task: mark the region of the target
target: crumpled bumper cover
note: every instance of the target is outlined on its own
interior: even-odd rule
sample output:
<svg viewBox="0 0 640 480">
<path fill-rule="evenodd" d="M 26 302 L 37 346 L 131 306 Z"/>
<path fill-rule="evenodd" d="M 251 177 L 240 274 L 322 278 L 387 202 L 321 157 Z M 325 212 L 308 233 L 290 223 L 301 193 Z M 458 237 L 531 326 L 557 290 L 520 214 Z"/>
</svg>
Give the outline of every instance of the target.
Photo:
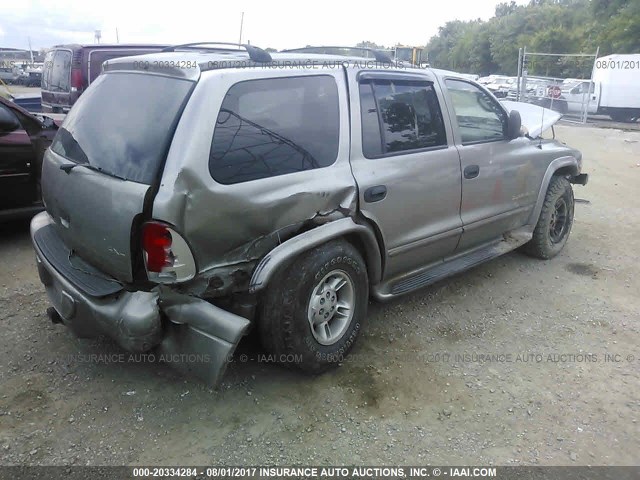
<svg viewBox="0 0 640 480">
<path fill-rule="evenodd" d="M 114 339 L 121 347 L 130 352 L 144 352 L 155 348 L 160 354 L 160 358 L 168 358 L 171 366 L 182 372 L 196 375 L 209 384 L 216 385 L 222 377 L 229 359 L 250 323 L 247 319 L 226 311 L 198 298 L 176 293 L 166 286 L 159 286 L 149 292 L 141 291 L 130 292 L 122 289 L 106 297 L 92 297 L 78 288 L 55 268 L 34 239 L 38 272 L 50 301 L 64 323 L 79 337 L 94 337 L 102 334 Z M 43 212 L 32 219 L 31 230 L 32 241 L 37 230 L 50 224 L 51 220 L 47 213 Z"/>
</svg>

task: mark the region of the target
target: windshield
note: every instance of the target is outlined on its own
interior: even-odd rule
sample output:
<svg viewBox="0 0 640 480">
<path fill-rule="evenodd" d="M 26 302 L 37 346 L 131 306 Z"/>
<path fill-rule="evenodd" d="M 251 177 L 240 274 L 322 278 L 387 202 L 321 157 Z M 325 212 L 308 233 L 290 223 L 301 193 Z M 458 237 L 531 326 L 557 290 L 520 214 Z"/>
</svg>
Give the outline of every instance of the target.
<svg viewBox="0 0 640 480">
<path fill-rule="evenodd" d="M 571 82 L 565 83 L 562 85 L 562 89 L 565 90 L 570 90 L 578 86 L 583 82 L 581 81 L 573 81 Z"/>
<path fill-rule="evenodd" d="M 62 127 L 58 132 L 51 148 L 55 152 L 77 163 L 88 164 L 95 169 L 111 175 L 140 183 L 151 184 L 162 163 L 180 112 L 193 84 L 189 81 L 161 76 L 126 73 L 114 73 L 100 76 L 79 99 L 66 118 Z"/>
</svg>

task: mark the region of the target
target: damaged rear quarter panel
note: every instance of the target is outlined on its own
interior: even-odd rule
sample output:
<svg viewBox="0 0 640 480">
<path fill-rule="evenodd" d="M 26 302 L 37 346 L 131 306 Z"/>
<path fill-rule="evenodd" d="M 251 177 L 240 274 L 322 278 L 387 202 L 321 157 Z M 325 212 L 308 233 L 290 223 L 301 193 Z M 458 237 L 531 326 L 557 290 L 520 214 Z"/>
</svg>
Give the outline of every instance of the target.
<svg viewBox="0 0 640 480">
<path fill-rule="evenodd" d="M 318 224 L 334 217 L 340 218 L 355 213 L 357 193 L 349 162 L 349 133 L 346 84 L 343 73 L 340 69 L 324 70 L 301 69 L 296 72 L 259 68 L 246 68 L 231 75 L 225 71 L 204 72 L 184 112 L 171 145 L 160 186 L 153 205 L 153 218 L 170 223 L 183 235 L 192 249 L 200 276 L 194 283 L 200 285 L 195 293 L 202 293 L 202 280 L 215 275 L 217 270 L 239 265 L 251 269 L 257 260 L 309 221 Z M 315 73 L 334 76 L 338 89 L 340 118 L 340 136 L 337 160 L 327 167 L 223 186 L 212 179 L 208 166 L 211 143 L 220 106 L 226 93 L 232 85 L 245 80 L 296 75 L 307 76 Z"/>
</svg>

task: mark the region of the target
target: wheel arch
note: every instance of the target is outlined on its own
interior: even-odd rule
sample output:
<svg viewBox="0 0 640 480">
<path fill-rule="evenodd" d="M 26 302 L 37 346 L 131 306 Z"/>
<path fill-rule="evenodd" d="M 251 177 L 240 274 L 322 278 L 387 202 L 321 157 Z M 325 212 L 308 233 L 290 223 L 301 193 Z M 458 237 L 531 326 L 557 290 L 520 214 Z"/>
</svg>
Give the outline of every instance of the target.
<svg viewBox="0 0 640 480">
<path fill-rule="evenodd" d="M 552 178 L 555 176 L 574 177 L 580 176 L 581 168 L 581 163 L 575 156 L 563 156 L 552 161 L 547 168 L 540 187 L 535 206 L 526 224 L 535 226 L 540 215 L 544 202 L 545 196 Z"/>
<path fill-rule="evenodd" d="M 361 253 L 367 267 L 369 282 L 373 285 L 379 283 L 382 273 L 382 257 L 380 247 L 374 231 L 371 226 L 357 223 L 351 218 L 343 218 L 317 227 L 302 233 L 286 241 L 279 245 L 262 258 L 254 270 L 249 285 L 249 292 L 254 293 L 265 288 L 278 269 L 282 268 L 290 263 L 301 254 L 317 246 L 332 240 L 342 238 L 351 243 Z"/>
</svg>

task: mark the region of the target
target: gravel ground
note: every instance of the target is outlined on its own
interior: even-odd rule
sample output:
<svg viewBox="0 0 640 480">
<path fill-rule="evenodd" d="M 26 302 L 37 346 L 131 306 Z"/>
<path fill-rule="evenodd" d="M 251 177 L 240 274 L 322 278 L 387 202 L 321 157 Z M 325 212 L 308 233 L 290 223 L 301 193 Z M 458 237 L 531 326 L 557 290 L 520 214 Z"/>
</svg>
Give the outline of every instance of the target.
<svg viewBox="0 0 640 480">
<path fill-rule="evenodd" d="M 353 353 L 337 370 L 316 378 L 305 377 L 269 362 L 252 336 L 243 341 L 218 391 L 174 373 L 167 365 L 145 361 L 105 361 L 107 356 L 124 353 L 108 340 L 77 340 L 61 325 L 52 325 L 46 317 L 47 300 L 36 273 L 26 222 L 0 226 L 0 352 L 0 465 L 65 465 L 350 464 L 636 465 L 640 464 L 640 297 L 640 198 L 640 133 L 588 127 L 557 126 L 557 137 L 583 151 L 586 171 L 593 175 L 587 187 L 576 186 L 576 220 L 569 244 L 556 259 L 541 262 L 515 252 L 391 303 L 370 305 L 368 322 Z"/>
</svg>

